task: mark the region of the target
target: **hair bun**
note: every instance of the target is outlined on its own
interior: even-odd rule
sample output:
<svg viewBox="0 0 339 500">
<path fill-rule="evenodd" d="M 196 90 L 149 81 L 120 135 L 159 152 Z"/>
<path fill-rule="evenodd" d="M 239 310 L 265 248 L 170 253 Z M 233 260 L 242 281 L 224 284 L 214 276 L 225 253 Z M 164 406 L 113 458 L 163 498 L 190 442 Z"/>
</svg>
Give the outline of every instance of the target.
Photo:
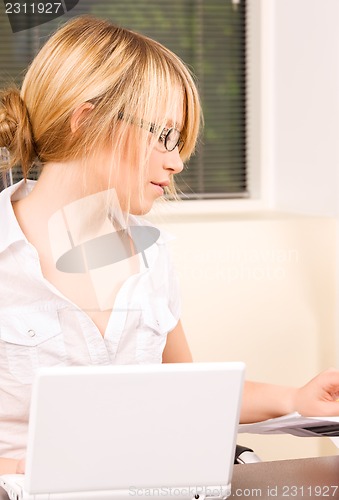
<svg viewBox="0 0 339 500">
<path fill-rule="evenodd" d="M 15 89 L 9 89 L 0 93 L 0 145 L 10 150 L 12 145 L 13 145 L 18 127 L 20 102 L 20 98 L 19 91 Z"/>
<path fill-rule="evenodd" d="M 17 164 L 21 164 L 25 177 L 36 156 L 32 131 L 27 108 L 20 95 L 20 91 L 16 88 L 10 88 L 0 92 L 0 147 L 6 147 L 10 153 L 10 166 Z"/>
</svg>

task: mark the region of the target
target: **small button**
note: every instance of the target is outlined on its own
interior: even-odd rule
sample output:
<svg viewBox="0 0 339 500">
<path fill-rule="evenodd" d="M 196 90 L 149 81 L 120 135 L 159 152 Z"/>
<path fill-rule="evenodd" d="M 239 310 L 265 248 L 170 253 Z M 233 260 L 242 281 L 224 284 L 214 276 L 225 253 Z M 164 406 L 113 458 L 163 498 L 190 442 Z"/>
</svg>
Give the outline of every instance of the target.
<svg viewBox="0 0 339 500">
<path fill-rule="evenodd" d="M 28 335 L 31 337 L 35 337 L 36 333 L 34 330 L 31 329 L 28 331 Z"/>
</svg>

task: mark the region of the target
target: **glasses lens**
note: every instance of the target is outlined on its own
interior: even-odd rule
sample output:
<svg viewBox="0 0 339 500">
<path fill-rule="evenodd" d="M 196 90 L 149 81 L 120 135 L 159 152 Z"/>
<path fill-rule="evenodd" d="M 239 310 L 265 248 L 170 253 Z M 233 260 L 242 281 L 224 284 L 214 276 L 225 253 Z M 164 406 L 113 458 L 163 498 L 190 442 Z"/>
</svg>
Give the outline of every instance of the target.
<svg viewBox="0 0 339 500">
<path fill-rule="evenodd" d="M 165 141 L 164 142 L 165 146 L 168 151 L 173 151 L 179 143 L 180 139 L 180 132 L 174 128 L 170 128 L 172 129 L 169 129 L 165 137 Z"/>
</svg>

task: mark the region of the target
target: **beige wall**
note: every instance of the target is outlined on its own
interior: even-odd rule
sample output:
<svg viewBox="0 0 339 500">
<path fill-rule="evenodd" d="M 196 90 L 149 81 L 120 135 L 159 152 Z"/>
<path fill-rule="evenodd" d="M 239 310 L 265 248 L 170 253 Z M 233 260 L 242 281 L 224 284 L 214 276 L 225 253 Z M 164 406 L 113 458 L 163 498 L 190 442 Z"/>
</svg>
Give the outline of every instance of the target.
<svg viewBox="0 0 339 500">
<path fill-rule="evenodd" d="M 272 212 L 232 215 L 172 215 L 169 208 L 166 217 L 153 217 L 153 221 L 177 237 L 171 247 L 181 282 L 183 305 L 182 319 L 195 361 L 242 360 L 247 364 L 247 379 L 283 384 L 301 385 L 318 372 L 335 363 L 335 265 L 336 219 L 285 215 Z M 336 448 L 327 439 L 299 438 L 288 436 L 265 436 L 241 435 L 237 441 L 255 447 L 256 452 L 264 459 L 268 460 L 336 453 Z"/>
</svg>

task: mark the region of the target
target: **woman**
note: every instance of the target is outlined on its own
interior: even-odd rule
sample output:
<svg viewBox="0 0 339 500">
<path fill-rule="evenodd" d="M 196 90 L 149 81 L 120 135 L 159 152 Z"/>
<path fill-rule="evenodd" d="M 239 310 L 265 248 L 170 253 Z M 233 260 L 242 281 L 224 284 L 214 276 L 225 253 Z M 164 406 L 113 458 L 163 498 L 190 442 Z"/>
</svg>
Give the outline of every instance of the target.
<svg viewBox="0 0 339 500">
<path fill-rule="evenodd" d="M 126 363 L 192 362 L 192 358 L 181 323 L 177 287 L 166 248 L 166 237 L 136 217 L 148 212 L 156 199 L 173 189 L 173 176 L 182 170 L 183 164 L 194 151 L 201 119 L 198 93 L 190 73 L 177 57 L 158 43 L 143 36 L 90 17 L 82 17 L 73 20 L 57 31 L 42 49 L 28 70 L 20 92 L 14 88 L 1 92 L 0 117 L 0 146 L 9 149 L 12 164 L 21 163 L 25 179 L 33 163 L 40 162 L 42 172 L 37 182 L 22 181 L 0 193 L 1 234 L 0 239 L 0 473 L 23 472 L 30 393 L 34 372 L 39 366 Z M 296 410 L 306 415 L 339 415 L 339 404 L 335 400 L 339 385 L 339 372 L 333 370 L 322 373 L 301 389 L 246 382 L 241 420 L 247 422 L 277 416 Z"/>
</svg>

